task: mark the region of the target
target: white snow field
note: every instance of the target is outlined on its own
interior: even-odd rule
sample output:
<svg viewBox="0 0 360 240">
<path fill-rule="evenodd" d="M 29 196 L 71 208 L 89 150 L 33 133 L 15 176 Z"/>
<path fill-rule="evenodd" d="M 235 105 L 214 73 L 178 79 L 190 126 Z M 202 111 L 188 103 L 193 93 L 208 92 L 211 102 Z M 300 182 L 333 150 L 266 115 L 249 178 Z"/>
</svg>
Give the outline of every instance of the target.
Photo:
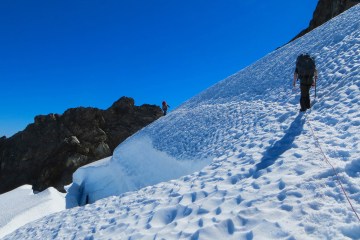
<svg viewBox="0 0 360 240">
<path fill-rule="evenodd" d="M 65 209 L 65 194 L 59 192 L 53 188 L 49 188 L 37 194 L 34 194 L 31 185 L 25 185 L 8 192 L 0 195 L 0 238 L 12 232 L 25 224 L 51 214 Z"/>
<path fill-rule="evenodd" d="M 113 157 L 78 169 L 67 195 L 67 207 L 92 203 L 81 207 L 75 207 L 30 223 L 10 234 L 4 239 L 224 239 L 360 239 L 360 203 L 360 4 L 351 9 L 301 38 L 269 54 L 252 65 L 222 81 L 189 100 L 176 110 L 152 124 L 128 139 L 115 150 Z M 317 89 L 317 98 L 311 110 L 304 114 L 299 113 L 299 89 L 294 90 L 291 85 L 296 56 L 305 52 L 315 56 L 319 73 Z"/>
</svg>

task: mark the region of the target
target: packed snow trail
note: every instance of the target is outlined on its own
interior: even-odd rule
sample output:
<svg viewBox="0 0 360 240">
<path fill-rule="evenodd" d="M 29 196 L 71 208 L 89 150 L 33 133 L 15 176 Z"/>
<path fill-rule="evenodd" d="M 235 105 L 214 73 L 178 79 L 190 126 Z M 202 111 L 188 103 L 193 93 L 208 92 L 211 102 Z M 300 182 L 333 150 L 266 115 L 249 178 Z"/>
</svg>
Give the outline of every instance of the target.
<svg viewBox="0 0 360 240">
<path fill-rule="evenodd" d="M 356 6 L 301 38 L 266 56 L 250 66 L 222 81 L 189 100 L 178 109 L 137 133 L 116 149 L 112 158 L 80 169 L 75 173 L 73 186 L 83 186 L 83 192 L 95 203 L 70 209 L 41 219 L 17 230 L 4 239 L 245 239 L 360 239 L 360 224 L 337 184 L 332 168 L 324 161 L 305 117 L 310 121 L 325 154 L 331 160 L 356 211 L 360 212 L 360 105 L 360 6 Z M 316 58 L 319 75 L 317 101 L 308 115 L 299 114 L 299 92 L 291 89 L 292 76 L 297 55 L 307 51 Z M 75 187 L 67 196 L 75 202 L 79 197 Z M 157 185 L 150 176 L 156 176 Z M 175 180 L 170 180 L 172 173 Z"/>
</svg>

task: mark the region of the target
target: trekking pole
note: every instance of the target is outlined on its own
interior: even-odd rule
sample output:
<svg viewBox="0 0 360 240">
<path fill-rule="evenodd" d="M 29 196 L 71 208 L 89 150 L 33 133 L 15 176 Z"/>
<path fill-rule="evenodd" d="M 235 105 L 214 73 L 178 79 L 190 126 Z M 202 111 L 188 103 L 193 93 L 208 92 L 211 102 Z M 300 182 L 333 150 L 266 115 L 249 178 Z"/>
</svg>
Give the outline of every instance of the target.
<svg viewBox="0 0 360 240">
<path fill-rule="evenodd" d="M 316 100 L 317 89 L 317 85 L 318 77 L 316 77 L 315 82 L 315 98 Z"/>
</svg>

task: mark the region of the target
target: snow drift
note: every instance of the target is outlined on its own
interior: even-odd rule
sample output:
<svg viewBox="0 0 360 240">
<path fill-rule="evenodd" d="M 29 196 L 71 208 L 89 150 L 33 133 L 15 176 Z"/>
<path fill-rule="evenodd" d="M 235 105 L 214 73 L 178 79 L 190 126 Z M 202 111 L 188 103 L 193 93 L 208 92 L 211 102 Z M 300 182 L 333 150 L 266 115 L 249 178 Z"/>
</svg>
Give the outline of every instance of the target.
<svg viewBox="0 0 360 240">
<path fill-rule="evenodd" d="M 349 205 L 337 182 L 332 169 L 323 158 L 316 143 L 320 143 L 325 153 L 333 164 L 355 210 L 360 211 L 360 144 L 360 6 L 356 6 L 301 38 L 269 54 L 250 66 L 222 81 L 189 100 L 176 110 L 147 127 L 130 138 L 116 149 L 112 158 L 79 169 L 74 175 L 74 182 L 70 187 L 67 196 L 69 207 L 86 202 L 95 203 L 70 209 L 39 220 L 19 229 L 4 239 L 58 238 L 75 239 L 243 239 L 359 239 L 360 233 L 359 220 Z M 292 76 L 297 55 L 306 51 L 316 58 L 319 75 L 317 98 L 311 110 L 305 114 L 299 114 L 299 91 L 291 88 Z M 310 123 L 314 130 L 314 135 L 310 128 Z"/>
<path fill-rule="evenodd" d="M 49 188 L 37 194 L 34 194 L 31 185 L 24 185 L 6 193 L 0 195 L 0 238 L 8 234 L 27 223 L 41 218 L 45 216 L 65 209 L 65 194 L 59 192 L 53 188 Z"/>
</svg>

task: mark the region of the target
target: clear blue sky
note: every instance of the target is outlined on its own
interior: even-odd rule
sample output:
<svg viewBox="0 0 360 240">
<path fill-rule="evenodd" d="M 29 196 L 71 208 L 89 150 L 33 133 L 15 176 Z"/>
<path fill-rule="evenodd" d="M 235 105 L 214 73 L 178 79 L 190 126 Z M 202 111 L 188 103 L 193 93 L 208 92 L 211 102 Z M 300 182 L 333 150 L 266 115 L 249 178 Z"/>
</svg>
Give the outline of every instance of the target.
<svg viewBox="0 0 360 240">
<path fill-rule="evenodd" d="M 167 100 L 172 110 L 188 99 L 217 82 L 238 71 L 270 52 L 286 43 L 308 25 L 317 4 L 317 0 L 180 0 L 63 0 L 59 1 L 39 0 L 0 0 L 0 78 L 1 90 L 0 113 L 0 136 L 4 135 L 9 136 L 23 129 L 32 122 L 36 115 L 54 113 L 62 114 L 68 108 L 83 106 L 105 109 L 122 96 L 134 97 L 136 106 L 146 103 L 160 105 L 162 99 Z"/>
</svg>

